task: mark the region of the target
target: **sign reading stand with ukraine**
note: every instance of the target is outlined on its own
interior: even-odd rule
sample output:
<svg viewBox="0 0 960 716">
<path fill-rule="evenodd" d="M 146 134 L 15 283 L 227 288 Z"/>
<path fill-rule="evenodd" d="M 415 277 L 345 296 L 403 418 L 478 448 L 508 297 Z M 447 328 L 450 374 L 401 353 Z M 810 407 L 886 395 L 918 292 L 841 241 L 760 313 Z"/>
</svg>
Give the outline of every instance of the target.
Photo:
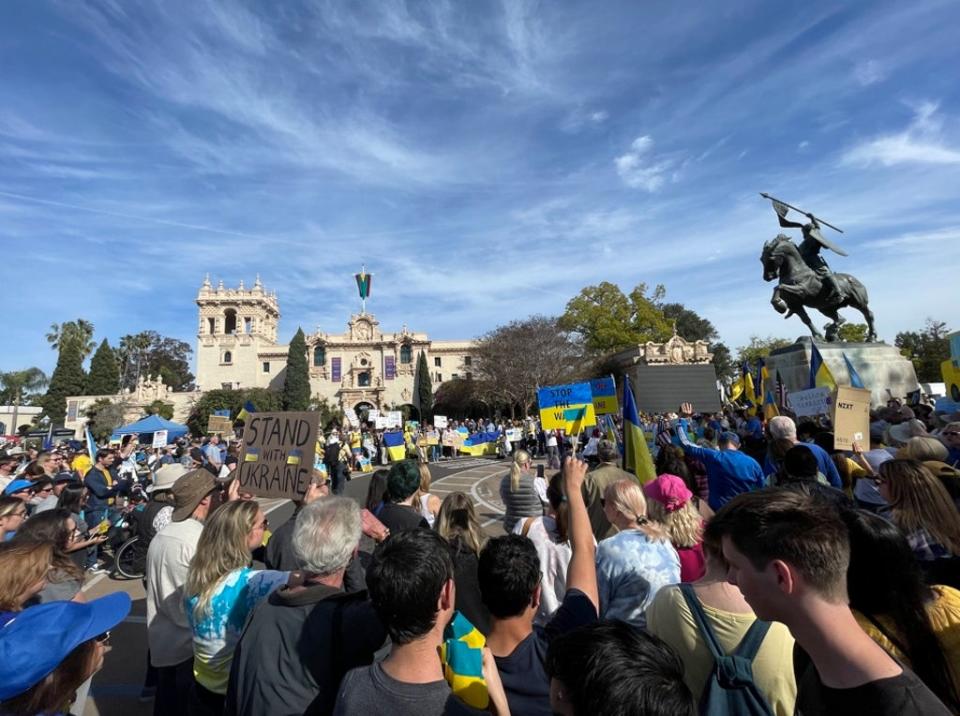
<svg viewBox="0 0 960 716">
<path fill-rule="evenodd" d="M 542 426 L 545 430 L 562 429 L 569 434 L 578 434 L 586 428 L 596 424 L 596 416 L 590 382 L 578 383 L 540 388 L 537 392 L 538 402 Z"/>
<path fill-rule="evenodd" d="M 605 378 L 595 379 L 590 381 L 590 385 L 592 394 L 592 399 L 596 415 L 600 415 L 615 414 L 619 412 L 619 406 L 616 394 L 616 388 L 614 379 L 611 375 Z"/>
<path fill-rule="evenodd" d="M 244 449 L 236 471 L 241 489 L 262 497 L 279 497 L 297 500 L 302 499 L 312 478 L 319 420 L 319 412 L 290 412 L 262 413 L 258 412 L 250 414 L 244 429 Z"/>
</svg>

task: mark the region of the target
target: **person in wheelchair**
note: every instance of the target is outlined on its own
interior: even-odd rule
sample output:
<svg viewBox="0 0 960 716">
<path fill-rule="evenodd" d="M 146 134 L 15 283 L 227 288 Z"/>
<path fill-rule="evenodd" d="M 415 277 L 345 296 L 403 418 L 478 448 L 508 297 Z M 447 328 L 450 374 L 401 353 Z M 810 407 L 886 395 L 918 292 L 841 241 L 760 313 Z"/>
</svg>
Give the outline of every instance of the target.
<svg viewBox="0 0 960 716">
<path fill-rule="evenodd" d="M 130 547 L 132 554 L 124 560 L 124 572 L 133 571 L 138 574 L 143 574 L 145 570 L 147 551 L 154 536 L 170 522 L 174 507 L 174 499 L 171 490 L 176 480 L 191 470 L 178 463 L 162 465 L 154 474 L 152 484 L 145 488 L 149 499 L 146 503 L 137 506 L 126 515 L 129 526 L 128 542 L 134 537 L 138 538 Z"/>
</svg>

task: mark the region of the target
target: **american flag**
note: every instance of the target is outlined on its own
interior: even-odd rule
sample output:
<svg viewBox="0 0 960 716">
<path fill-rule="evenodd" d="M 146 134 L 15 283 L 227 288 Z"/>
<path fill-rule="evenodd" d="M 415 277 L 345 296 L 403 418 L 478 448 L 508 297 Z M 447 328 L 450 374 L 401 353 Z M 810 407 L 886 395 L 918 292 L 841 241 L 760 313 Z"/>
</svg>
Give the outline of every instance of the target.
<svg viewBox="0 0 960 716">
<path fill-rule="evenodd" d="M 779 406 L 783 408 L 788 407 L 787 401 L 788 393 L 778 369 L 776 375 L 776 399 Z"/>
</svg>

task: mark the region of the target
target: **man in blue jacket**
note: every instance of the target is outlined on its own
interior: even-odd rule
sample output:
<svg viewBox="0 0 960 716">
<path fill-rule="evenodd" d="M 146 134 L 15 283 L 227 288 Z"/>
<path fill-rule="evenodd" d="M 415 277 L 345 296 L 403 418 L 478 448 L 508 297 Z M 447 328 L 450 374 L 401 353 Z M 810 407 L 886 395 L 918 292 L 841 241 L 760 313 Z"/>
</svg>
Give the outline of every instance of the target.
<svg viewBox="0 0 960 716">
<path fill-rule="evenodd" d="M 97 451 L 94 464 L 84 477 L 84 485 L 87 489 L 88 493 L 85 511 L 85 520 L 88 526 L 92 530 L 105 519 L 109 517 L 110 512 L 116 500 L 116 496 L 125 490 L 126 485 L 112 474 L 111 467 L 116 459 L 113 451 L 108 449 L 102 449 Z M 95 560 L 91 563 L 88 559 L 87 570 L 97 571 Z"/>
<path fill-rule="evenodd" d="M 831 486 L 838 489 L 842 489 L 842 483 L 837 469 L 830 455 L 821 447 L 812 443 L 799 443 L 797 436 L 797 430 L 795 422 L 789 416 L 775 416 L 769 421 L 767 427 L 771 440 L 782 439 L 789 439 L 794 445 L 801 444 L 808 448 L 814 455 L 817 461 L 819 472 L 825 476 Z M 765 461 L 764 468 L 765 474 L 773 474 L 778 468 L 772 464 L 768 456 Z"/>
<path fill-rule="evenodd" d="M 727 431 L 720 434 L 718 442 L 719 449 L 705 448 L 690 443 L 686 431 L 678 428 L 676 432 L 681 446 L 685 453 L 700 460 L 706 468 L 709 491 L 708 505 L 715 511 L 738 494 L 764 487 L 764 473 L 758 462 L 740 451 L 740 439 L 736 433 Z"/>
</svg>

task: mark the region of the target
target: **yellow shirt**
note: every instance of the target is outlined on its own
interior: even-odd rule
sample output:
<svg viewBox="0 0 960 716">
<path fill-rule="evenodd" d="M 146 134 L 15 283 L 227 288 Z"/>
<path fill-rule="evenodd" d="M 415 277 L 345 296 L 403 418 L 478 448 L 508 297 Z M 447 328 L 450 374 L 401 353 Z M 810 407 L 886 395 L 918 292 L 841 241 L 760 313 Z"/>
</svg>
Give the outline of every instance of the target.
<svg viewBox="0 0 960 716">
<path fill-rule="evenodd" d="M 89 456 L 82 454 L 77 454 L 71 462 L 71 469 L 81 476 L 84 476 L 92 466 L 92 461 Z"/>
<path fill-rule="evenodd" d="M 936 594 L 935 600 L 927 605 L 927 613 L 934 632 L 939 642 L 950 671 L 955 687 L 960 688 L 960 591 L 947 586 L 937 585 L 932 588 Z M 863 630 L 889 654 L 910 667 L 911 662 L 893 643 L 886 635 L 857 610 L 853 610 L 854 615 Z M 903 638 L 899 631 L 888 617 L 881 615 L 874 617 L 883 627 L 886 632 L 902 643 Z"/>
<path fill-rule="evenodd" d="M 684 680 L 698 702 L 714 665 L 714 661 L 680 590 L 678 585 L 670 585 L 660 589 L 646 613 L 647 630 L 662 639 L 674 649 L 684 663 Z M 785 625 L 774 622 L 767 633 L 752 665 L 754 680 L 777 716 L 793 716 L 797 690 L 793 670 L 793 655 L 794 639 Z M 738 614 L 719 610 L 702 603 L 702 607 L 721 646 L 728 655 L 736 648 L 756 618 L 753 614 Z"/>
</svg>

